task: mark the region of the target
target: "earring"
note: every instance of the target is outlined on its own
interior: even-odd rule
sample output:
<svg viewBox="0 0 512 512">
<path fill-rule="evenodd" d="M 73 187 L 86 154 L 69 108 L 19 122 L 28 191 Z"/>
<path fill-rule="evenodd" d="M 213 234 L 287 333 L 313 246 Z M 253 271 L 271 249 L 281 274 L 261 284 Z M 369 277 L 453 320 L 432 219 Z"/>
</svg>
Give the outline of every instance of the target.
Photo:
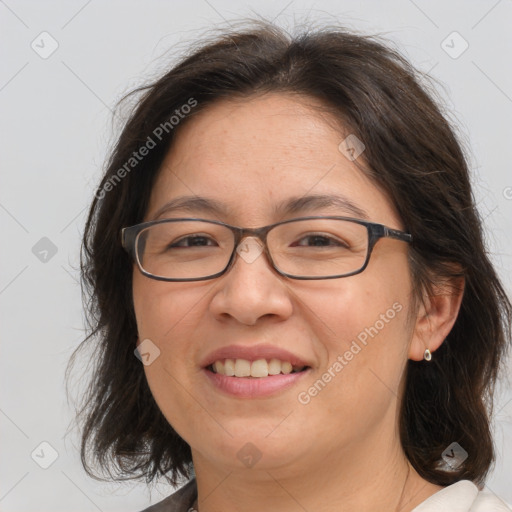
<svg viewBox="0 0 512 512">
<path fill-rule="evenodd" d="M 424 360 L 429 361 L 433 358 L 432 357 L 430 350 L 427 348 L 424 353 Z"/>
</svg>

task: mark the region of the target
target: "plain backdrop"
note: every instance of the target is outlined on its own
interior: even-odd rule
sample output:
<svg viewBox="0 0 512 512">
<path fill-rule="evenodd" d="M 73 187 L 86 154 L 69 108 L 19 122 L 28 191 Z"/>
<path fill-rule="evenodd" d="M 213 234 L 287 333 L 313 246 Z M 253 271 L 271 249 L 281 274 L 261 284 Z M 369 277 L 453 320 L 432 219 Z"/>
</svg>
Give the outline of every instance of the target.
<svg viewBox="0 0 512 512">
<path fill-rule="evenodd" d="M 101 483 L 89 478 L 82 469 L 78 454 L 78 436 L 71 423 L 73 408 L 66 402 L 64 372 L 69 357 L 83 337 L 83 316 L 77 268 L 85 214 L 99 180 L 105 157 L 118 129 L 111 112 L 116 101 L 130 89 L 163 71 L 179 57 L 179 52 L 208 29 L 244 17 L 263 17 L 291 29 L 303 20 L 321 23 L 339 23 L 362 32 L 385 34 L 421 71 L 428 71 L 439 83 L 439 92 L 460 135 L 470 149 L 475 195 L 487 229 L 490 253 L 510 294 L 512 263 L 512 74 L 510 64 L 512 49 L 512 2 L 508 0 L 471 1 L 421 0 L 365 1 L 347 0 L 268 0 L 260 1 L 198 0 L 176 1 L 93 0 L 41 1 L 0 0 L 0 97 L 1 155 L 0 220 L 1 229 L 0 302 L 1 306 L 0 409 L 0 508 L 1 512 L 138 511 L 170 494 L 172 489 L 161 483 L 150 492 L 144 484 Z M 512 391 L 506 381 L 498 388 L 494 426 L 498 456 L 496 465 L 486 487 L 512 504 Z"/>
</svg>

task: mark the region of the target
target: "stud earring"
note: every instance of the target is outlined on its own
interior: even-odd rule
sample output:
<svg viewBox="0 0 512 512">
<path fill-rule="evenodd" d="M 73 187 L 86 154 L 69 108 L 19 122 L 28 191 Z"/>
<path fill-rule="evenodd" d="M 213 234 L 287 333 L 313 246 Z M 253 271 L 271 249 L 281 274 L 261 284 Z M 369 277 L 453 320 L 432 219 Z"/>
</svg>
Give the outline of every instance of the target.
<svg viewBox="0 0 512 512">
<path fill-rule="evenodd" d="M 427 348 L 424 353 L 424 360 L 429 361 L 431 361 L 432 357 L 432 355 L 429 349 Z"/>
</svg>

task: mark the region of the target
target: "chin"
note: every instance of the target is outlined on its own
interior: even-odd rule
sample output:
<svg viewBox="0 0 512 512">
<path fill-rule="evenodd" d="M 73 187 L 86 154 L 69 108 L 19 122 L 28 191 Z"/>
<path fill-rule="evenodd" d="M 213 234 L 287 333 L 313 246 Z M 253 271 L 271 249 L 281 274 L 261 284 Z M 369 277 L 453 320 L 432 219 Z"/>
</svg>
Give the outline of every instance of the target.
<svg viewBox="0 0 512 512">
<path fill-rule="evenodd" d="M 287 436 L 275 436 L 266 422 L 262 425 L 249 425 L 245 422 L 239 422 L 235 430 L 230 430 L 228 423 L 222 424 L 231 435 L 224 431 L 207 439 L 203 434 L 196 444 L 198 451 L 206 455 L 208 459 L 229 470 L 238 471 L 242 469 L 275 470 L 283 466 L 288 466 L 300 457 L 299 448 L 305 446 L 304 436 L 295 440 Z M 207 445 L 204 440 L 208 439 Z"/>
</svg>

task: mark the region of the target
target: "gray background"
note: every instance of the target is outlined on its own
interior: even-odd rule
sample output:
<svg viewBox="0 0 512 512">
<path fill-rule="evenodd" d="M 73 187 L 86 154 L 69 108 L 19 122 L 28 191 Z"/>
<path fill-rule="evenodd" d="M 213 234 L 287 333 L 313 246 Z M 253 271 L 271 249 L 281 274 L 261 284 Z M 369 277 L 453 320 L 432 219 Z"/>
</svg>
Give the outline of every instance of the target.
<svg viewBox="0 0 512 512">
<path fill-rule="evenodd" d="M 509 62 L 512 51 L 512 4 L 511 0 L 471 1 L 394 0 L 389 2 L 272 0 L 231 2 L 227 0 L 147 1 L 0 1 L 0 46 L 3 58 L 0 73 L 1 178 L 0 199 L 1 252 L 0 279 L 1 326 L 0 391 L 0 511 L 137 511 L 171 493 L 163 483 L 149 492 L 144 484 L 100 483 L 87 477 L 78 461 L 76 429 L 65 435 L 72 418 L 72 406 L 65 401 L 64 370 L 70 355 L 83 336 L 82 306 L 77 276 L 79 245 L 86 212 L 99 178 L 104 158 L 117 130 L 110 110 L 124 92 L 164 69 L 186 44 L 214 25 L 245 16 L 261 15 L 289 28 L 304 19 L 341 24 L 367 32 L 384 32 L 422 71 L 428 71 L 444 85 L 437 88 L 471 153 L 475 194 L 487 228 L 491 255 L 510 294 L 512 261 L 512 126 L 512 74 Z M 512 504 L 512 391 L 506 382 L 497 391 L 495 428 L 499 459 L 486 487 Z M 59 47 L 49 56 L 53 44 Z"/>
</svg>

